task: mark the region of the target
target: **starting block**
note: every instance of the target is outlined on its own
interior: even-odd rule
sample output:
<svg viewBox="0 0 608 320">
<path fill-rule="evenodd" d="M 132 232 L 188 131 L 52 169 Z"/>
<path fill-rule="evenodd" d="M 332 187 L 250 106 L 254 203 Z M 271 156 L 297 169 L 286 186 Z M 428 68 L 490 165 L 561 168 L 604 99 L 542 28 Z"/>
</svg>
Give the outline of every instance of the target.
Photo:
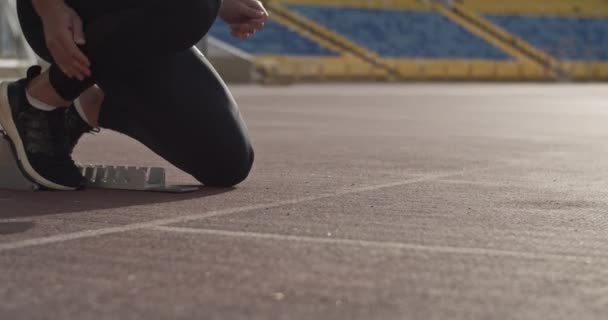
<svg viewBox="0 0 608 320">
<path fill-rule="evenodd" d="M 198 186 L 189 186 L 167 185 L 166 178 L 165 169 L 157 167 L 108 166 L 104 165 L 78 165 L 78 166 L 86 180 L 85 188 L 128 190 L 179 193 L 192 192 L 200 189 Z M 26 178 L 19 167 L 10 142 L 4 132 L 0 129 L 0 189 L 4 189 L 24 191 L 32 191 L 39 190 L 40 186 Z"/>
<path fill-rule="evenodd" d="M 3 131 L 0 129 L 0 189 L 7 189 L 23 191 L 34 191 L 39 189 L 38 185 L 30 181 L 23 176 L 19 167 L 15 159 L 11 144 Z"/>
</svg>

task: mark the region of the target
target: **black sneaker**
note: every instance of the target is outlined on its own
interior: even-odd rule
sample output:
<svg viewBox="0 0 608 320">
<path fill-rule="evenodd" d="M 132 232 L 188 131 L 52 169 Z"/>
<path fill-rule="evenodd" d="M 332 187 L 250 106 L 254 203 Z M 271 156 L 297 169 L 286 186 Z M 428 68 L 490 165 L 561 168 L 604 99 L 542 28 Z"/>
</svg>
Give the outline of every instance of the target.
<svg viewBox="0 0 608 320">
<path fill-rule="evenodd" d="M 84 179 L 71 157 L 67 137 L 65 121 L 65 110 L 61 108 L 50 112 L 38 110 L 29 104 L 25 94 L 27 84 L 35 77 L 40 74 L 41 68 L 35 65 L 28 70 L 27 77 L 16 82 L 6 82 L 0 83 L 0 125 L 6 132 L 11 142 L 19 164 L 25 176 L 45 188 L 66 191 L 79 189 L 84 183 Z"/>
<path fill-rule="evenodd" d="M 74 104 L 65 110 L 65 122 L 67 137 L 66 142 L 71 155 L 80 138 L 86 133 L 95 133 L 99 132 L 99 128 L 94 128 L 91 126 L 84 120 L 82 118 L 76 109 Z"/>
</svg>

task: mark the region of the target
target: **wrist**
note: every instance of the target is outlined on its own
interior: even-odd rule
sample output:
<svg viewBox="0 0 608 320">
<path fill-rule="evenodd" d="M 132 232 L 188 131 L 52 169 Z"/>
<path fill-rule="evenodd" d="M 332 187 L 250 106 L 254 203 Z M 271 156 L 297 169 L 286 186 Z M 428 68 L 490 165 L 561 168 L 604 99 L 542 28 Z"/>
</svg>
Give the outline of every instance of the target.
<svg viewBox="0 0 608 320">
<path fill-rule="evenodd" d="M 36 12 L 43 20 L 47 17 L 54 14 L 57 10 L 65 5 L 65 0 L 31 0 Z"/>
</svg>

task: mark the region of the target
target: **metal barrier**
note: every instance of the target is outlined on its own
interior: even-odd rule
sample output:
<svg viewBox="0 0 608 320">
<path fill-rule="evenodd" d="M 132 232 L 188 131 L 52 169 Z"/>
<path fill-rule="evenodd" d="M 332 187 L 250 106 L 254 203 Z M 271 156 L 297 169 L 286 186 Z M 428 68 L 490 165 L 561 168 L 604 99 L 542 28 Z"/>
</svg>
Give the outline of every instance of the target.
<svg viewBox="0 0 608 320">
<path fill-rule="evenodd" d="M 22 69 L 35 62 L 36 58 L 34 54 L 29 47 L 21 33 L 18 19 L 16 13 L 15 0 L 0 0 L 0 76 L 13 76 L 10 72 Z"/>
</svg>

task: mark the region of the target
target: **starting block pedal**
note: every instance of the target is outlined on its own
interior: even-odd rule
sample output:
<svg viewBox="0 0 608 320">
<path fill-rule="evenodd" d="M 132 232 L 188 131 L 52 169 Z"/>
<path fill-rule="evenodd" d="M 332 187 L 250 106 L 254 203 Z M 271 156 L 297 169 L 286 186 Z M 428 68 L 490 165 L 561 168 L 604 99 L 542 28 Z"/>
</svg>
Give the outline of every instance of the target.
<svg viewBox="0 0 608 320">
<path fill-rule="evenodd" d="M 86 180 L 86 188 L 146 191 L 178 193 L 192 192 L 200 189 L 198 186 L 189 186 L 167 185 L 166 178 L 165 169 L 157 167 L 108 166 L 104 165 L 80 165 L 78 166 Z M 0 129 L 0 189 L 4 189 L 24 191 L 32 191 L 39 190 L 40 186 L 23 176 L 22 172 L 17 162 L 10 142 L 4 132 Z"/>
<path fill-rule="evenodd" d="M 39 189 L 39 186 L 24 177 L 21 172 L 22 172 L 18 165 L 11 145 L 4 132 L 0 129 L 0 189 L 6 189 L 24 191 L 34 191 Z"/>
<path fill-rule="evenodd" d="M 86 178 L 86 188 L 111 189 L 164 192 L 175 193 L 180 193 L 196 191 L 200 188 L 196 186 L 188 186 L 166 185 L 166 176 L 164 168 L 154 167 L 111 166 L 101 165 L 79 165 L 82 175 Z"/>
</svg>

